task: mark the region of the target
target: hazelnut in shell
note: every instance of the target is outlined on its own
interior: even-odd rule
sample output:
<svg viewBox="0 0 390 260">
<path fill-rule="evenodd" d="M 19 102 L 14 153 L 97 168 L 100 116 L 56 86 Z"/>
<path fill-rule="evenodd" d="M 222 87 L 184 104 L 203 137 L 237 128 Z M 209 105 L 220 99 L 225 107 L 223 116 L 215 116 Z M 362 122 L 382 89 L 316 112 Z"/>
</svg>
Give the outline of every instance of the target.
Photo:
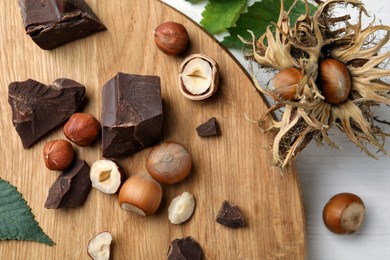
<svg viewBox="0 0 390 260">
<path fill-rule="evenodd" d="M 192 166 L 192 157 L 184 147 L 180 144 L 176 142 L 172 141 L 166 141 L 153 147 L 148 156 L 146 162 L 146 168 L 149 174 L 156 180 L 161 183 L 166 184 L 172 184 L 177 183 L 181 181 L 186 178 L 189 174 Z"/>
<path fill-rule="evenodd" d="M 219 69 L 217 64 L 215 60 L 208 56 L 203 54 L 193 54 L 186 58 L 182 63 L 179 70 L 179 88 L 182 95 L 189 99 L 194 100 L 202 100 L 207 98 L 213 95 L 217 91 L 219 82 Z"/>
<path fill-rule="evenodd" d="M 357 231 L 360 227 L 362 223 L 365 213 L 365 206 L 361 198 L 354 194 L 350 193 L 340 193 L 333 196 L 326 204 L 323 210 L 323 220 L 326 227 L 331 231 L 338 234 L 353 233 Z"/>
<path fill-rule="evenodd" d="M 63 130 L 66 137 L 71 141 L 77 145 L 83 147 L 91 145 L 98 138 L 101 128 L 101 126 L 99 122 L 93 115 L 85 113 L 75 113 L 70 117 L 68 121 L 64 126 Z"/>
<path fill-rule="evenodd" d="M 43 152 L 44 160 L 46 167 L 50 170 L 59 171 L 63 171 L 69 167 L 73 161 L 74 157 L 74 151 L 71 143 L 65 140 L 54 140 L 50 141 L 44 145 Z"/>
<path fill-rule="evenodd" d="M 124 183 L 120 189 L 119 194 L 119 203 L 121 208 L 128 211 L 135 213 L 141 216 L 149 216 L 154 214 L 157 210 L 161 202 L 162 196 L 162 189 L 160 184 L 154 179 L 147 175 L 134 175 L 127 179 Z"/>
</svg>

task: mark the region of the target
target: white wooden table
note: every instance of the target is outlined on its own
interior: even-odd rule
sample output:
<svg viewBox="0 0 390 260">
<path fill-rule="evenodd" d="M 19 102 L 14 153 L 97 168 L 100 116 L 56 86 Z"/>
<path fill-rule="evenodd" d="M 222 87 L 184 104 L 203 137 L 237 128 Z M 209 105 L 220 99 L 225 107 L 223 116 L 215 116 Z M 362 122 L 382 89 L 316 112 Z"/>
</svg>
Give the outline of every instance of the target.
<svg viewBox="0 0 390 260">
<path fill-rule="evenodd" d="M 369 158 L 351 143 L 347 139 L 341 132 L 333 131 L 333 137 L 342 148 L 338 150 L 328 147 L 318 147 L 314 144 L 310 145 L 301 153 L 296 162 L 302 186 L 302 190 L 306 214 L 308 243 L 308 259 L 324 260 L 335 259 L 351 259 L 360 260 L 390 259 L 390 158 L 378 153 L 379 161 Z M 329 198 L 340 192 L 351 192 L 360 196 L 366 205 L 366 215 L 361 228 L 358 232 L 352 235 L 336 235 L 328 231 L 322 223 L 322 209 Z M 370 15 L 375 17 L 384 24 L 390 25 L 390 0 L 363 0 Z M 196 22 L 201 21 L 201 13 L 205 4 L 191 4 L 183 0 L 162 0 L 188 16 Z M 378 115 L 385 120 L 390 121 L 390 108 L 385 107 L 378 110 Z M 234 56 L 247 68 L 247 64 L 242 57 L 240 50 L 231 50 Z M 386 149 L 390 152 L 390 138 L 386 145 Z M 384 128 L 390 133 L 390 127 Z"/>
</svg>

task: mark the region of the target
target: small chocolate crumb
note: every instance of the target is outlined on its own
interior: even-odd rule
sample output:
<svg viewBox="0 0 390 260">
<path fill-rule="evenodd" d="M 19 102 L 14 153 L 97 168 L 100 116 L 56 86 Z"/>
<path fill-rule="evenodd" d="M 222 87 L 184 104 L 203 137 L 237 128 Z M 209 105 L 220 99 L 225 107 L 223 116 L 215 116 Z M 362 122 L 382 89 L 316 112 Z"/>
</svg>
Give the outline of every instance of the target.
<svg viewBox="0 0 390 260">
<path fill-rule="evenodd" d="M 201 248 L 197 241 L 195 240 L 190 236 L 187 237 L 182 239 L 177 239 L 173 240 L 169 248 L 168 254 L 167 258 L 169 259 L 167 260 L 201 260 L 203 257 L 203 253 Z"/>
<path fill-rule="evenodd" d="M 209 119 L 209 120 L 202 124 L 197 127 L 196 129 L 198 136 L 203 137 L 213 136 L 220 135 L 220 129 L 215 117 L 213 117 Z"/>
<path fill-rule="evenodd" d="M 220 224 L 228 227 L 238 229 L 236 228 L 244 227 L 245 222 L 242 214 L 237 206 L 225 200 L 222 205 L 220 210 L 216 218 L 216 221 Z"/>
<path fill-rule="evenodd" d="M 45 208 L 52 209 L 63 208 L 67 208 L 81 206 L 86 199 L 90 191 L 92 186 L 89 174 L 90 168 L 84 160 L 76 160 L 71 167 L 63 172 L 56 180 L 51 187 L 45 204 Z"/>
</svg>

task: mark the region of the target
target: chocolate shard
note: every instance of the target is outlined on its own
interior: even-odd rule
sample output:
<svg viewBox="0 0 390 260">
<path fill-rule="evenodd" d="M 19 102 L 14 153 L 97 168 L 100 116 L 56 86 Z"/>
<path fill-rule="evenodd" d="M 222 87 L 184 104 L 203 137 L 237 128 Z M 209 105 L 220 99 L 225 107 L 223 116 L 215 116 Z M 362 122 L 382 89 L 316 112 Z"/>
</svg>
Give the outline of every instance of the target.
<svg viewBox="0 0 390 260">
<path fill-rule="evenodd" d="M 182 239 L 177 239 L 173 240 L 169 248 L 168 255 L 168 260 L 201 260 L 203 257 L 203 253 L 201 248 L 197 241 L 190 236 L 187 237 Z"/>
<path fill-rule="evenodd" d="M 220 210 L 217 215 L 216 220 L 216 221 L 222 225 L 232 228 L 236 229 L 239 228 L 244 227 L 245 223 L 244 218 L 242 214 L 237 206 L 225 200 L 222 205 Z"/>
<path fill-rule="evenodd" d="M 42 137 L 49 132 L 64 122 L 74 113 L 80 108 L 83 103 L 85 94 L 85 87 L 73 80 L 61 78 L 54 81 L 53 84 L 48 86 L 31 79 L 21 82 L 12 82 L 9 87 L 8 101 L 12 110 L 12 121 L 20 137 L 25 149 L 30 147 Z"/>
<path fill-rule="evenodd" d="M 106 30 L 106 28 L 84 0 L 19 0 L 19 3 L 26 32 L 40 48 L 47 50 L 53 49 L 64 44 L 90 35 L 99 31 Z"/>
<path fill-rule="evenodd" d="M 45 204 L 45 208 L 51 209 L 77 207 L 83 205 L 91 189 L 92 185 L 89 174 L 90 168 L 87 163 L 83 160 L 76 160 L 71 167 L 63 172 L 56 180 L 51 187 L 49 191 L 47 199 Z"/>
<path fill-rule="evenodd" d="M 147 76 L 118 73 L 114 78 L 109 81 L 103 86 L 102 101 L 102 156 L 108 158 L 120 157 L 134 153 L 159 141 L 162 133 L 163 113 L 161 95 L 160 78 L 156 76 Z"/>
<path fill-rule="evenodd" d="M 219 126 L 215 117 L 213 117 L 209 119 L 209 120 L 202 124 L 197 127 L 196 129 L 198 136 L 202 137 L 206 137 L 220 135 L 220 130 Z"/>
</svg>

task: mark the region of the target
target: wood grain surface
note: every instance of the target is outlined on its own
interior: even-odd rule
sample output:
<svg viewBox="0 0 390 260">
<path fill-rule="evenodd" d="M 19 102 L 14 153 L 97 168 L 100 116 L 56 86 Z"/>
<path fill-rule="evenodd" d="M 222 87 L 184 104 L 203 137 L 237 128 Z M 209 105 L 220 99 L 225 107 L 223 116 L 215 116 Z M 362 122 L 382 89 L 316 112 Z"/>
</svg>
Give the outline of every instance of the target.
<svg viewBox="0 0 390 260">
<path fill-rule="evenodd" d="M 256 127 L 244 117 L 257 118 L 268 109 L 248 77 L 232 58 L 209 36 L 184 16 L 155 0 L 143 0 L 87 1 L 109 30 L 50 51 L 43 51 L 25 34 L 17 1 L 9 1 L 0 1 L 0 112 L 0 177 L 9 181 L 16 186 L 26 199 L 42 228 L 57 243 L 53 247 L 29 241 L 0 241 L 0 259 L 88 259 L 86 248 L 88 241 L 98 232 L 108 230 L 113 234 L 112 259 L 165 259 L 170 242 L 174 239 L 192 236 L 201 244 L 206 259 L 304 259 L 306 243 L 305 220 L 298 178 L 294 169 L 288 169 L 284 174 L 272 167 L 270 145 L 273 136 L 261 134 Z M 47 84 L 61 77 L 71 78 L 85 85 L 88 102 L 84 110 L 100 119 L 101 109 L 101 86 L 119 72 L 161 76 L 165 118 L 163 140 L 172 140 L 182 143 L 193 156 L 194 165 L 189 178 L 178 184 L 163 186 L 163 201 L 157 213 L 150 217 L 140 217 L 119 208 L 116 195 L 108 195 L 92 189 L 85 204 L 81 208 L 50 210 L 44 208 L 48 190 L 59 174 L 45 168 L 42 156 L 43 145 L 49 140 L 65 138 L 60 127 L 42 139 L 30 149 L 25 150 L 11 122 L 11 111 L 8 101 L 8 84 L 13 81 L 20 81 L 31 78 Z M 204 101 L 191 101 L 181 96 L 177 84 L 177 78 L 179 66 L 184 57 L 193 53 L 202 53 L 213 57 L 220 66 L 221 84 L 216 96 Z M 187 27 L 191 40 L 189 51 L 183 57 L 170 57 L 160 52 L 155 46 L 152 32 L 157 25 L 168 20 L 180 22 Z M 181 225 L 171 225 L 167 218 L 167 209 L 170 201 L 184 191 L 192 193 L 196 200 L 196 208 L 191 220 Z M 229 229 L 215 222 L 215 217 L 222 203 L 226 199 L 239 206 L 246 219 L 246 227 L 238 230 Z M 133 155 L 118 160 L 128 176 L 146 173 L 145 160 L 150 148 Z M 213 116 L 217 117 L 222 133 L 220 137 L 198 138 L 195 129 L 198 125 Z M 92 147 L 82 148 L 74 146 L 78 157 L 87 161 L 89 165 L 101 157 L 101 147 L 97 144 Z"/>
</svg>

